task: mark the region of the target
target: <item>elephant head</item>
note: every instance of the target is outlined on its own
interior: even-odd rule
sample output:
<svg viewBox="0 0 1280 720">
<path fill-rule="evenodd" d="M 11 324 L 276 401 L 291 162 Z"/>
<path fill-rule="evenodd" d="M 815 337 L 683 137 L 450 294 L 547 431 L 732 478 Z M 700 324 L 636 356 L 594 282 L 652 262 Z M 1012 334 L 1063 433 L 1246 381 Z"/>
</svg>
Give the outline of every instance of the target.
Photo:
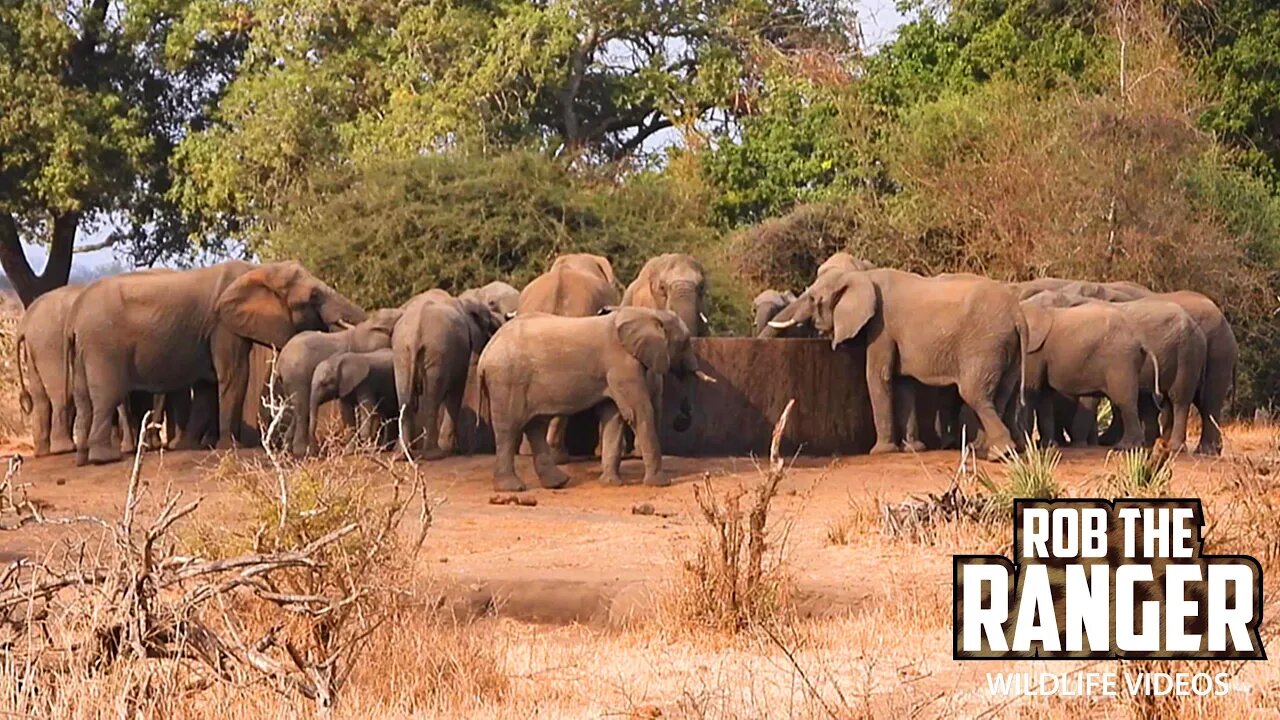
<svg viewBox="0 0 1280 720">
<path fill-rule="evenodd" d="M 235 334 L 260 344 L 281 348 L 294 334 L 306 330 L 331 330 L 353 326 L 366 320 L 365 312 L 310 273 L 297 262 L 287 261 L 261 265 L 240 276 L 221 293 L 216 304 L 217 321 Z"/>
<path fill-rule="evenodd" d="M 833 269 L 823 273 L 788 310 L 789 317 L 783 320 L 770 321 L 769 326 L 778 329 L 805 322 L 812 322 L 816 331 L 824 335 L 831 335 L 833 348 L 857 335 L 879 310 L 879 291 L 865 272 Z"/>
<path fill-rule="evenodd" d="M 459 299 L 473 299 L 482 302 L 488 306 L 490 310 L 496 313 L 504 319 L 514 317 L 519 304 L 520 292 L 507 283 L 500 281 L 493 281 L 481 287 L 467 290 L 460 295 Z M 608 261 L 603 258 L 599 258 L 607 265 Z M 613 269 L 609 268 L 608 271 L 611 275 Z"/>
<path fill-rule="evenodd" d="M 396 325 L 404 314 L 404 310 L 400 308 L 389 308 L 377 310 L 368 315 L 367 319 L 346 331 L 351 334 L 350 351 L 355 352 L 369 352 L 390 347 L 392 334 Z"/>
<path fill-rule="evenodd" d="M 694 336 L 706 335 L 705 295 L 706 287 L 705 272 L 701 264 L 694 258 L 685 254 L 669 253 L 650 259 L 628 288 L 623 300 L 623 304 L 671 311 L 679 317 Z"/>
<path fill-rule="evenodd" d="M 607 257 L 586 253 L 563 254 L 556 258 L 551 267 L 552 271 L 562 268 L 569 268 L 582 272 L 599 275 L 607 281 L 610 286 L 618 287 L 618 283 L 611 264 Z"/>
<path fill-rule="evenodd" d="M 671 373 L 685 385 L 673 424 L 677 431 L 685 431 L 692 424 L 692 408 L 698 380 L 712 383 L 717 382 L 700 369 L 688 328 L 676 314 L 668 311 L 656 311 L 644 308 L 622 307 L 613 312 L 615 327 L 620 341 L 624 348 L 645 367 L 651 385 L 659 384 L 666 374 Z"/>
<path fill-rule="evenodd" d="M 875 264 L 869 261 L 856 258 L 849 253 L 841 251 L 833 254 L 818 267 L 816 276 L 820 276 L 826 272 L 832 270 L 849 270 L 862 271 L 871 270 L 876 268 Z"/>
<path fill-rule="evenodd" d="M 760 335 L 768 326 L 768 322 L 790 305 L 796 301 L 796 296 L 791 291 L 781 292 L 770 289 L 760 292 L 753 301 L 754 328 L 756 335 Z"/>
<path fill-rule="evenodd" d="M 466 316 L 469 326 L 468 330 L 471 348 L 474 353 L 479 353 L 491 338 L 504 323 L 504 316 L 492 309 L 488 304 L 473 297 L 462 296 L 456 301 L 458 309 Z"/>
<path fill-rule="evenodd" d="M 791 327 L 800 326 L 812 320 L 808 289 L 801 296 L 796 297 L 770 320 L 765 327 L 758 327 L 757 336 L 763 338 L 779 337 L 781 331 Z M 865 271 L 876 269 L 875 265 L 869 261 L 859 259 L 846 252 L 837 252 L 832 255 L 817 268 L 816 277 L 820 278 L 832 272 Z"/>
</svg>

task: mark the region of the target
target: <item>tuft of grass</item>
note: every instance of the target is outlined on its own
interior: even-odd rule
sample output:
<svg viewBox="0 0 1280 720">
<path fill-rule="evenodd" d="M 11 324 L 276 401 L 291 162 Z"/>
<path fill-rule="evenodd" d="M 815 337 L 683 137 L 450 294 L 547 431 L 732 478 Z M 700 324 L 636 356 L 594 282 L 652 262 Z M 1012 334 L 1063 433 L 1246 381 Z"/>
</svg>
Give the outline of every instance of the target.
<svg viewBox="0 0 1280 720">
<path fill-rule="evenodd" d="M 1003 481 L 995 481 L 985 471 L 978 473 L 977 482 L 987 493 L 986 518 L 1006 520 L 1011 512 L 1014 499 L 1054 499 L 1060 495 L 1061 489 L 1055 477 L 1056 470 L 1061 458 L 1061 451 L 1052 447 L 1044 448 L 1028 445 L 1027 449 L 1011 457 L 1005 464 L 1005 477 Z"/>
<path fill-rule="evenodd" d="M 1105 477 L 1105 488 L 1112 498 L 1133 497 L 1164 497 L 1168 495 L 1173 475 L 1174 455 L 1164 450 L 1161 444 L 1154 449 L 1136 448 L 1126 451 L 1109 453 L 1107 463 L 1110 469 Z"/>
</svg>

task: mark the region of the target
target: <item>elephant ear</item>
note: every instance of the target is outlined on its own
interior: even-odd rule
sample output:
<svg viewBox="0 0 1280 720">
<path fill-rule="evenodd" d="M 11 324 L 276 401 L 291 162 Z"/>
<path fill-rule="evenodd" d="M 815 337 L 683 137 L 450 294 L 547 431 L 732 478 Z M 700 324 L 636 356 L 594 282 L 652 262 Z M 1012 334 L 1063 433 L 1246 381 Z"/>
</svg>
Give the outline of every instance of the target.
<svg viewBox="0 0 1280 720">
<path fill-rule="evenodd" d="M 615 314 L 615 326 L 620 340 L 625 349 L 651 372 L 660 376 L 666 374 L 670 366 L 670 357 L 666 331 L 661 321 L 655 314 L 641 310 L 631 310 L 623 309 Z"/>
<path fill-rule="evenodd" d="M 592 257 L 611 286 L 615 286 L 619 285 L 610 261 L 606 257 L 594 255 Z"/>
<path fill-rule="evenodd" d="M 459 300 L 459 307 L 467 317 L 469 338 L 473 351 L 478 353 L 484 346 L 492 335 L 501 327 L 502 321 L 485 303 L 472 299 Z"/>
<path fill-rule="evenodd" d="M 338 364 L 338 390 L 340 397 L 347 397 L 354 393 L 359 385 L 367 378 L 370 372 L 370 364 L 361 360 L 348 358 Z"/>
<path fill-rule="evenodd" d="M 283 299 L 276 292 L 265 268 L 257 268 L 242 275 L 223 291 L 216 304 L 216 311 L 219 322 L 234 333 L 258 343 L 281 349 L 295 333 L 291 314 Z"/>
<path fill-rule="evenodd" d="M 1023 314 L 1026 320 L 1028 335 L 1026 342 L 1025 352 L 1028 354 L 1036 352 L 1042 348 L 1053 325 L 1053 313 L 1034 302 L 1022 303 Z"/>
<path fill-rule="evenodd" d="M 833 348 L 848 339 L 855 337 L 877 312 L 879 304 L 875 285 L 861 273 L 851 272 L 846 274 L 844 290 L 833 309 L 833 331 L 832 342 Z"/>
</svg>

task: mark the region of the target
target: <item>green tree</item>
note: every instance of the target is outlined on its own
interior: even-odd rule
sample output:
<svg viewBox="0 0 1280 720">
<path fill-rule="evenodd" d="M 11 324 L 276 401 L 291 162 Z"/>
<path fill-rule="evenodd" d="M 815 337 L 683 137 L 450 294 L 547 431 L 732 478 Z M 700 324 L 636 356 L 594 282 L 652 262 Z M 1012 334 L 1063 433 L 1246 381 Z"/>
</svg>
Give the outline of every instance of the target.
<svg viewBox="0 0 1280 720">
<path fill-rule="evenodd" d="M 763 88 L 761 79 L 769 62 L 813 47 L 850 48 L 850 18 L 837 0 L 679 0 L 552 0 L 548 2 L 429 0 L 347 2 L 341 0 L 226 0 L 225 7 L 250 14 L 247 50 L 236 77 L 211 124 L 186 138 L 179 151 L 184 176 L 173 194 L 183 206 L 207 219 L 206 233 L 236 235 L 256 242 L 271 229 L 265 224 L 277 202 L 313 172 L 450 150 L 491 152 L 523 147 L 565 156 L 585 166 L 615 161 L 625 171 L 646 155 L 646 143 L 659 132 L 746 113 Z"/>
<path fill-rule="evenodd" d="M 124 241 L 143 264 L 185 249 L 187 233 L 182 216 L 166 196 L 173 182 L 169 158 L 183 128 L 198 120 L 217 96 L 226 61 L 238 52 L 235 44 L 194 40 L 184 61 L 178 64 L 167 52 L 171 32 L 189 5 L 180 0 L 60 2 L 0 1 L 0 264 L 24 303 L 67 282 L 78 235 L 87 228 L 115 227 L 107 243 Z M 22 241 L 47 244 L 50 258 L 42 273 L 35 274 L 22 249 Z"/>
</svg>

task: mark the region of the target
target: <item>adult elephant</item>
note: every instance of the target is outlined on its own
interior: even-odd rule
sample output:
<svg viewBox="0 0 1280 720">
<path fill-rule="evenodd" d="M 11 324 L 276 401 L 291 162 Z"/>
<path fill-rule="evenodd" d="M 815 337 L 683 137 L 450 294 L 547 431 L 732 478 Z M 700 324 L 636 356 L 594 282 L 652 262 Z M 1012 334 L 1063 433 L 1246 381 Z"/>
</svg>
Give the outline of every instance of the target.
<svg viewBox="0 0 1280 720">
<path fill-rule="evenodd" d="M 604 424 L 602 481 L 618 485 L 623 422 L 634 429 L 645 466 L 645 484 L 668 485 L 663 469 L 659 435 L 664 379 L 669 371 L 687 379 L 707 378 L 698 368 L 687 328 L 673 312 L 625 306 L 609 314 L 584 318 L 574 318 L 539 315 L 516 318 L 499 330 L 481 355 L 478 367 L 482 409 L 487 404 L 496 442 L 495 489 L 515 492 L 526 489 L 514 469 L 514 457 L 523 432 L 533 450 L 535 469 L 543 487 L 562 488 L 569 479 L 557 466 L 545 437 L 549 419 L 597 408 Z M 692 408 L 682 406 L 680 413 L 687 416 Z"/>
<path fill-rule="evenodd" d="M 401 417 L 400 433 L 401 441 L 413 455 L 429 460 L 439 459 L 446 453 L 440 446 L 440 411 L 443 406 L 453 426 L 456 445 L 463 401 L 472 355 L 479 355 L 490 338 L 502 325 L 504 318 L 484 302 L 465 295 L 456 299 L 424 298 L 409 305 L 391 338 L 396 394 L 404 411 Z M 420 410 L 423 416 L 421 426 L 416 423 Z"/>
<path fill-rule="evenodd" d="M 459 299 L 468 300 L 475 300 L 485 305 L 492 311 L 505 320 L 514 316 L 518 310 L 520 298 L 520 291 L 506 282 L 498 281 L 493 281 L 479 288 L 468 289 L 459 295 Z"/>
<path fill-rule="evenodd" d="M 1227 398 L 1234 382 L 1239 352 L 1238 342 L 1230 325 L 1221 309 L 1213 300 L 1198 292 L 1184 290 L 1165 293 L 1156 293 L 1140 285 L 1129 282 L 1100 283 L 1077 281 L 1060 288 L 1065 293 L 1116 303 L 1123 303 L 1146 299 L 1170 302 L 1180 307 L 1195 321 L 1206 340 L 1205 374 L 1193 403 L 1201 417 L 1201 432 L 1196 453 L 1211 455 L 1220 454 L 1222 449 L 1221 423 Z"/>
<path fill-rule="evenodd" d="M 823 273 L 806 292 L 806 307 L 786 321 L 772 321 L 771 326 L 780 329 L 811 320 L 818 331 L 832 337 L 832 348 L 861 334 L 866 340 L 866 375 L 877 435 L 873 453 L 895 452 L 900 449 L 894 438 L 893 380 L 905 375 L 937 388 L 955 384 L 962 399 L 978 417 L 984 435 L 979 447 L 995 457 L 1016 450 L 1010 431 L 1001 418 L 1018 388 L 1028 332 L 1016 295 L 1001 283 L 985 279 L 927 278 L 908 272 L 884 269 L 862 271 L 837 269 Z"/>
<path fill-rule="evenodd" d="M 771 289 L 767 289 L 758 294 L 752 301 L 754 336 L 763 336 L 769 321 L 775 319 L 777 315 L 796 301 L 796 295 L 789 291 L 779 291 Z M 775 336 L 788 337 L 813 337 L 806 327 L 794 326 L 784 331 L 779 331 Z"/>
<path fill-rule="evenodd" d="M 183 272 L 141 273 L 104 278 L 90 284 L 76 300 L 67 321 L 68 359 L 73 370 L 77 428 L 83 442 L 77 445 L 79 463 L 119 460 L 120 449 L 111 445 L 111 414 L 132 390 L 164 392 L 186 388 L 200 382 L 216 381 L 218 388 L 220 447 L 230 447 L 238 435 L 247 385 L 250 348 L 255 343 L 281 348 L 298 332 L 314 329 L 335 329 L 364 321 L 365 312 L 308 272 L 296 261 L 261 264 L 232 261 Z"/>
<path fill-rule="evenodd" d="M 786 330 L 793 336 L 798 332 L 795 328 L 801 326 L 801 322 L 791 323 L 793 318 L 808 317 L 808 296 L 806 291 L 773 317 L 774 322 L 767 323 L 765 328 L 757 332 L 757 336 L 763 338 L 781 337 L 781 331 Z M 820 278 L 826 273 L 836 271 L 866 271 L 876 269 L 875 265 L 868 261 L 859 259 L 846 252 L 836 252 L 816 268 L 816 277 Z"/>
<path fill-rule="evenodd" d="M 516 314 L 537 312 L 566 316 L 591 316 L 608 306 L 618 304 L 617 282 L 610 261 L 602 256 L 587 254 L 570 254 L 557 257 L 547 272 L 534 279 L 521 291 Z"/>
<path fill-rule="evenodd" d="M 517 315 L 540 313 L 573 317 L 584 317 L 597 315 L 609 307 L 617 305 L 620 299 L 617 289 L 618 282 L 609 259 L 598 255 L 578 253 L 558 256 L 546 272 L 529 283 L 521 292 Z M 557 418 L 550 424 L 548 440 L 558 463 L 568 459 L 565 441 L 567 418 Z"/>
<path fill-rule="evenodd" d="M 1121 308 L 1107 303 L 1076 304 L 1057 290 L 1037 294 L 1021 303 L 1029 331 L 1026 361 L 1025 387 L 1028 397 L 1028 413 L 1023 419 L 1023 430 L 1029 434 L 1031 430 L 1030 412 L 1034 412 L 1042 446 L 1057 442 L 1055 401 L 1059 394 L 1072 398 L 1106 396 L 1123 420 L 1124 432 L 1117 444 L 1118 449 L 1138 448 L 1144 441 L 1139 411 L 1144 366 L 1156 355 L 1146 348 L 1139 333 Z M 1083 444 L 1078 430 L 1073 427 L 1072 444 Z"/>
<path fill-rule="evenodd" d="M 274 369 L 277 379 L 277 392 L 281 394 L 292 416 L 290 449 L 294 455 L 302 456 L 317 449 L 311 417 L 311 392 L 315 370 L 322 361 L 340 353 L 367 353 L 391 347 L 393 330 L 406 311 L 397 308 L 376 310 L 359 324 L 336 332 L 305 331 L 291 337 L 278 354 Z M 347 417 L 344 412 L 344 419 L 354 420 L 354 416 Z"/>
<path fill-rule="evenodd" d="M 622 305 L 667 310 L 677 314 L 694 337 L 707 335 L 706 296 L 706 282 L 704 268 L 698 260 L 687 254 L 669 253 L 649 259 L 637 276 L 627 288 L 622 299 Z"/>
</svg>

